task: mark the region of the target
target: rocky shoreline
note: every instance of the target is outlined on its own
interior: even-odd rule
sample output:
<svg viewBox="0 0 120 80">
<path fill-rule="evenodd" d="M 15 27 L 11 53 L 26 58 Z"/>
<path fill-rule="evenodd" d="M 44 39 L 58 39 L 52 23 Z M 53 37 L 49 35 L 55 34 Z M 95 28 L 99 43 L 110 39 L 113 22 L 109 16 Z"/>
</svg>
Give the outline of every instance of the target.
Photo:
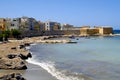
<svg viewBox="0 0 120 80">
<path fill-rule="evenodd" d="M 50 40 L 48 39 L 53 38 L 56 36 L 42 36 L 44 37 L 39 37 L 25 38 L 21 40 L 10 40 L 7 42 L 1 43 L 0 46 L 0 69 L 3 70 L 26 70 L 27 68 L 27 63 L 26 61 L 27 59 L 32 57 L 31 53 L 29 52 L 30 51 L 25 48 L 28 46 L 30 46 L 31 43 L 67 43 L 72 41 L 68 40 Z M 11 74 L 0 75 L 0 80 L 25 80 L 20 73 L 9 73 Z M 19 76 L 19 79 L 16 78 L 16 74 L 18 78 Z M 18 74 L 20 75 L 17 75 Z"/>
<path fill-rule="evenodd" d="M 11 42 L 8 42 L 0 44 L 0 69 L 3 70 L 26 70 L 27 68 L 27 63 L 26 61 L 27 59 L 32 57 L 31 53 L 27 50 L 26 49 L 26 48 L 24 47 L 29 46 L 31 45 L 28 43 Z M 20 73 L 12 73 L 10 74 L 0 75 L 0 80 L 25 80 L 25 77 L 24 79 Z M 17 75 L 18 74 L 20 75 Z"/>
<path fill-rule="evenodd" d="M 10 73 L 12 74 L 7 74 L 0 77 L 0 80 L 27 80 L 23 77 L 22 76 L 20 73 Z"/>
<path fill-rule="evenodd" d="M 1 69 L 8 70 L 26 70 L 27 68 L 27 63 L 26 61 L 27 59 L 32 57 L 31 52 L 30 54 L 29 50 L 26 49 L 26 46 L 30 46 L 31 43 L 53 43 L 51 44 L 58 43 L 75 43 L 77 42 L 73 42 L 70 40 L 50 40 L 50 38 L 54 38 L 65 37 L 67 36 L 44 36 L 40 37 L 35 37 L 29 38 L 25 38 L 21 40 L 9 40 L 8 42 L 4 43 L 0 43 L 0 69 L 3 70 Z M 12 73 L 10 74 L 0 75 L 0 80 L 20 80 L 25 80 L 25 78 L 23 79 L 22 75 L 20 73 Z M 15 74 L 20 74 L 19 77 L 21 77 L 21 79 L 17 79 L 15 76 L 17 75 Z M 13 76 L 10 76 L 14 74 L 14 79 L 13 78 Z M 10 79 L 5 79 L 8 77 Z"/>
</svg>

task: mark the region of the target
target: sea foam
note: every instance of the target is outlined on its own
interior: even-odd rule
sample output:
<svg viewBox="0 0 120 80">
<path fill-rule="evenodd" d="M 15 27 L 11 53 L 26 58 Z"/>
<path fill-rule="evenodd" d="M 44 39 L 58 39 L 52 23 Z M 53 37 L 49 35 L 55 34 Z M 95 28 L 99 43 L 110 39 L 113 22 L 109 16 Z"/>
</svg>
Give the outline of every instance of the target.
<svg viewBox="0 0 120 80">
<path fill-rule="evenodd" d="M 44 69 L 53 76 L 57 78 L 58 80 L 92 80 L 87 78 L 81 74 L 77 73 L 71 73 L 67 71 L 63 70 L 64 71 L 61 71 L 55 68 L 55 63 L 53 62 L 48 61 L 44 62 L 41 62 L 38 60 L 37 59 L 33 54 L 33 58 L 27 60 L 28 62 L 29 63 L 40 66 L 41 67 Z M 87 79 L 85 79 L 85 78 L 86 78 Z"/>
</svg>

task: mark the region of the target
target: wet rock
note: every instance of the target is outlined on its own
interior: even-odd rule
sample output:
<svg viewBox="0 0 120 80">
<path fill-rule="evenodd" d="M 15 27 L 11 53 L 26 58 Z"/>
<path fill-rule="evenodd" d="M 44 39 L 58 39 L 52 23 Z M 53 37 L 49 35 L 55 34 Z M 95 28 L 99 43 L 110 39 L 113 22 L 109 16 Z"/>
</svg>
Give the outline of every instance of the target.
<svg viewBox="0 0 120 80">
<path fill-rule="evenodd" d="M 29 53 L 26 55 L 21 54 L 17 55 L 22 59 L 25 60 L 32 57 L 31 53 Z"/>
<path fill-rule="evenodd" d="M 25 45 L 19 45 L 20 50 L 21 49 L 25 48 Z"/>
<path fill-rule="evenodd" d="M 18 55 L 21 59 L 25 60 L 29 58 L 25 55 L 21 54 Z"/>
<path fill-rule="evenodd" d="M 0 80 L 27 80 L 23 77 L 22 76 L 20 73 L 10 73 L 12 74 L 7 74 L 0 77 Z"/>
<path fill-rule="evenodd" d="M 30 53 L 28 53 L 27 56 L 28 58 L 32 58 L 32 54 Z"/>
</svg>

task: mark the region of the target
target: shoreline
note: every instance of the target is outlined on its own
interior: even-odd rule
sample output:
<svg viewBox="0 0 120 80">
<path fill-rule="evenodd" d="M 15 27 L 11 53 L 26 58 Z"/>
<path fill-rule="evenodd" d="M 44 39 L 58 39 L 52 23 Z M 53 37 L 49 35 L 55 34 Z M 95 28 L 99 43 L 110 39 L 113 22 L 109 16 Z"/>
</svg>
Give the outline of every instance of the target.
<svg viewBox="0 0 120 80">
<path fill-rule="evenodd" d="M 54 77 L 41 67 L 40 66 L 29 63 L 28 64 L 28 68 L 25 72 L 24 74 L 23 72 L 23 76 L 28 80 L 59 80 Z M 32 76 L 31 77 L 31 75 L 32 75 Z"/>
<path fill-rule="evenodd" d="M 29 51 L 30 50 L 27 50 L 23 48 L 24 49 L 19 49 L 18 45 L 19 46 L 20 45 L 24 45 L 26 42 L 28 47 L 29 45 L 30 47 L 31 42 L 32 44 L 37 43 L 53 43 L 51 44 L 56 43 L 67 43 L 71 41 L 65 42 L 66 41 L 58 42 L 60 41 L 56 42 L 55 40 L 50 40 L 50 38 L 55 38 L 68 37 L 72 35 L 67 36 L 65 35 L 63 36 L 41 36 L 37 37 L 25 38 L 21 40 L 9 40 L 9 41 L 5 43 L 1 43 L 0 46 L 0 50 L 1 54 L 0 52 L 1 56 L 0 54 L 0 59 L 5 57 L 10 54 L 12 54 L 17 55 L 21 53 L 26 56 L 28 55 Z M 32 74 L 35 76 L 35 71 L 34 74 L 32 73 L 30 69 L 29 68 L 35 69 L 35 68 L 33 67 L 38 66 L 33 64 L 27 63 L 29 65 L 26 65 L 26 62 L 25 64 L 28 68 L 25 72 L 25 70 L 22 70 L 22 73 L 21 70 L 18 70 L 18 74 L 19 73 L 26 77 L 27 76 L 28 78 L 28 76 L 32 78 L 31 74 Z M 41 76 L 43 78 L 40 80 L 45 80 L 49 80 L 50 77 L 51 76 L 51 80 L 56 80 L 58 79 L 53 79 L 55 78 L 51 75 L 49 73 L 45 70 L 39 66 L 38 73 L 41 73 L 39 74 L 43 75 L 41 71 L 45 72 L 44 73 L 44 74 L 49 75 L 49 78 L 47 79 L 47 77 L 43 76 L 45 77 Z M 17 71 L 13 69 L 14 70 L 10 69 L 5 69 L 3 73 L 6 73 L 4 74 L 5 76 L 7 72 L 8 75 L 9 70 L 12 74 L 13 72 L 17 73 Z M 118 35 L 119 34 L 115 35 L 108 35 L 111 36 L 120 36 L 120 34 Z M 14 47 L 15 47 L 17 48 L 15 49 L 10 49 Z M 0 74 L 0 78 L 2 76 L 4 76 Z M 38 42 L 40 41 L 45 41 L 43 42 Z M 51 42 L 48 42 L 49 41 Z M 27 74 L 24 74 L 25 73 Z"/>
<path fill-rule="evenodd" d="M 27 70 L 0 70 L 0 76 L 3 76 L 7 74 L 14 73 L 18 73 L 22 74 L 23 77 L 27 80 L 59 80 L 57 79 L 50 74 L 45 70 L 39 66 L 32 64 L 29 63 L 27 64 L 28 68 Z M 32 75 L 32 76 L 31 77 L 31 75 Z"/>
<path fill-rule="evenodd" d="M 0 64 L 1 62 L 0 66 L 0 70 L 1 74 L 0 75 L 0 79 L 5 80 L 7 79 L 12 80 L 10 79 L 18 80 L 18 76 L 19 78 L 19 80 L 27 80 L 22 76 L 21 72 L 18 71 L 23 70 L 24 70 L 24 71 L 28 68 L 26 64 L 28 63 L 26 63 L 26 59 L 27 59 L 32 57 L 31 53 L 27 50 L 25 48 L 25 44 L 24 44 L 17 42 L 8 42 L 4 43 L 1 43 L 0 46 Z M 2 73 L 5 73 L 3 76 Z"/>
</svg>

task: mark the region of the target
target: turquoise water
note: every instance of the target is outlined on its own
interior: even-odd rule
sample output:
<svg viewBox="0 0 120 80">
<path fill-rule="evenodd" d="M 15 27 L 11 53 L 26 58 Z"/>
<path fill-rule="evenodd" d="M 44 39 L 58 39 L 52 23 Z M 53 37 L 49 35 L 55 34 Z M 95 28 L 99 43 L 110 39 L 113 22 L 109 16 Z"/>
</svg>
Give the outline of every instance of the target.
<svg viewBox="0 0 120 80">
<path fill-rule="evenodd" d="M 76 44 L 41 44 L 33 45 L 30 49 L 30 50 L 35 56 L 32 60 L 34 64 L 38 65 L 48 71 L 49 73 L 55 77 L 60 80 L 120 80 L 120 37 L 116 36 L 117 37 L 98 37 L 80 38 L 78 37 L 79 40 L 73 39 L 71 40 L 79 42 Z"/>
</svg>

